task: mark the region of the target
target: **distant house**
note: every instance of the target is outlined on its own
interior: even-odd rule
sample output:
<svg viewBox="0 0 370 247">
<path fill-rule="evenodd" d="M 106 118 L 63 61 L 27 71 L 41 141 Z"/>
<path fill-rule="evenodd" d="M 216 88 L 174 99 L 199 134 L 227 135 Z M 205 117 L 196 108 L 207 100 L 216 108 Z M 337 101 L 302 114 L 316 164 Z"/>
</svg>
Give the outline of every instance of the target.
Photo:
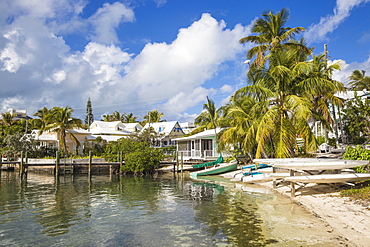
<svg viewBox="0 0 370 247">
<path fill-rule="evenodd" d="M 183 156 L 184 159 L 215 159 L 221 155 L 217 150 L 218 147 L 216 141 L 216 133 L 220 132 L 219 128 L 215 129 L 207 130 L 190 136 L 173 139 L 177 142 L 177 150 L 179 154 Z"/>
<path fill-rule="evenodd" d="M 137 123 L 131 124 L 126 124 L 119 121 L 110 122 L 98 121 L 94 121 L 90 126 L 90 131 L 83 129 L 73 129 L 68 131 L 74 135 L 80 143 L 80 146 L 78 146 L 72 141 L 67 134 L 66 141 L 68 152 L 81 154 L 85 145 L 99 137 L 107 142 L 116 141 L 121 138 L 130 136 L 141 129 L 141 125 Z M 33 130 L 31 134 L 32 138 L 36 140 L 40 141 L 41 146 L 58 149 L 60 141 L 57 136 L 56 132 L 45 131 L 41 135 L 39 130 Z"/>
<path fill-rule="evenodd" d="M 82 129 L 75 129 L 71 130 L 67 130 L 74 135 L 81 145 L 77 146 L 68 134 L 66 137 L 66 141 L 67 151 L 71 153 L 75 153 L 82 154 L 83 150 L 83 146 L 86 141 L 88 141 L 90 133 L 86 130 Z M 56 132 L 52 132 L 46 131 L 41 134 L 40 135 L 40 130 L 32 130 L 31 135 L 33 139 L 39 141 L 41 146 L 43 146 L 49 148 L 58 149 L 59 145 L 60 140 L 59 140 Z"/>
<path fill-rule="evenodd" d="M 121 138 L 133 135 L 133 134 L 141 129 L 141 125 L 137 123 L 131 124 L 123 123 L 120 121 L 107 122 L 105 121 L 94 121 L 90 126 L 90 133 L 89 140 L 93 140 L 97 138 L 98 137 L 100 137 L 108 142 L 112 141 L 116 141 Z"/>
<path fill-rule="evenodd" d="M 22 110 L 13 108 L 10 108 L 7 113 L 8 113 L 14 116 L 13 119 L 13 120 L 17 121 L 23 119 L 27 119 L 25 120 L 32 119 L 31 117 L 27 116 L 27 112 L 26 110 Z M 2 119 L 2 115 L 0 115 L 0 119 Z"/>
<path fill-rule="evenodd" d="M 123 123 L 125 130 L 126 130 L 133 133 L 135 132 L 139 132 L 144 128 L 138 123 Z"/>
<path fill-rule="evenodd" d="M 187 134 L 191 133 L 195 128 L 195 127 L 194 123 L 190 122 L 182 122 L 184 123 L 179 123 L 184 133 Z"/>
<path fill-rule="evenodd" d="M 156 140 L 155 146 L 160 147 L 169 147 L 177 145 L 174 139 L 180 137 L 184 135 L 184 133 L 180 125 L 177 121 L 171 121 L 169 122 L 164 122 L 148 123 L 143 127 L 142 132 L 149 129 L 149 128 L 153 130 L 156 134 Z"/>
</svg>

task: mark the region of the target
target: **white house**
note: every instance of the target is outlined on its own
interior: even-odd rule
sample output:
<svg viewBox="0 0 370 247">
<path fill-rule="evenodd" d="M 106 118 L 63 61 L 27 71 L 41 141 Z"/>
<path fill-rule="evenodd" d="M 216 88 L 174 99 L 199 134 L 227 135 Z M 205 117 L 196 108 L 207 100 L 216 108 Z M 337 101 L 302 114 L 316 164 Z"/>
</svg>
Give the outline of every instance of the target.
<svg viewBox="0 0 370 247">
<path fill-rule="evenodd" d="M 173 138 L 177 138 L 180 137 L 184 135 L 184 133 L 181 127 L 177 121 L 171 121 L 169 122 L 164 122 L 148 123 L 143 127 L 142 131 L 144 131 L 150 128 L 157 134 L 156 141 L 156 145 L 154 146 L 163 147 L 169 147 L 177 145 Z"/>
<path fill-rule="evenodd" d="M 135 132 L 139 132 L 141 131 L 143 127 L 138 123 L 123 123 L 125 130 L 126 130 L 133 133 Z"/>
<path fill-rule="evenodd" d="M 214 159 L 220 156 L 220 153 L 218 153 L 217 148 L 218 148 L 216 140 L 216 133 L 219 133 L 221 129 L 217 128 L 217 129 L 206 130 L 202 132 L 190 136 L 173 139 L 177 142 L 177 150 L 179 154 L 183 156 L 184 159 Z"/>
<path fill-rule="evenodd" d="M 179 122 L 180 126 L 185 134 L 188 134 L 195 129 L 195 126 L 193 122 L 182 122 L 184 123 L 180 123 Z"/>
<path fill-rule="evenodd" d="M 112 141 L 116 141 L 121 138 L 129 136 L 135 134 L 133 133 L 139 129 L 140 129 L 141 125 L 139 124 L 129 124 L 123 123 L 120 121 L 107 122 L 105 121 L 94 121 L 90 126 L 90 133 L 89 140 L 93 140 L 97 138 L 98 137 L 100 137 L 108 142 Z"/>
<path fill-rule="evenodd" d="M 74 135 L 81 145 L 77 146 L 75 142 L 71 139 L 69 135 L 66 135 L 66 141 L 67 151 L 71 153 L 76 153 L 81 154 L 83 150 L 83 147 L 84 143 L 88 141 L 90 133 L 87 130 L 78 128 L 79 129 L 67 130 Z M 56 132 L 46 131 L 45 131 L 41 134 L 40 135 L 40 130 L 32 130 L 31 134 L 32 138 L 39 141 L 41 146 L 43 146 L 49 148 L 53 148 L 57 149 L 59 145 L 60 140 L 59 140 Z"/>
</svg>

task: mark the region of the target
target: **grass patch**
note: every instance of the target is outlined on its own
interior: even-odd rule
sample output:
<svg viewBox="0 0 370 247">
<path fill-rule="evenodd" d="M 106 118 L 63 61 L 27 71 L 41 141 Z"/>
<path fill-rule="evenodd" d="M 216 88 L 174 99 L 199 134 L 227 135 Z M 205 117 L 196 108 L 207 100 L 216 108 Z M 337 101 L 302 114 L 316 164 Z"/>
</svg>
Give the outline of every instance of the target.
<svg viewBox="0 0 370 247">
<path fill-rule="evenodd" d="M 352 199 L 359 200 L 363 200 L 369 203 L 370 203 L 370 181 L 366 181 L 366 182 L 359 184 L 356 185 L 355 188 L 350 189 L 341 191 L 340 194 L 342 196 L 349 197 Z"/>
</svg>

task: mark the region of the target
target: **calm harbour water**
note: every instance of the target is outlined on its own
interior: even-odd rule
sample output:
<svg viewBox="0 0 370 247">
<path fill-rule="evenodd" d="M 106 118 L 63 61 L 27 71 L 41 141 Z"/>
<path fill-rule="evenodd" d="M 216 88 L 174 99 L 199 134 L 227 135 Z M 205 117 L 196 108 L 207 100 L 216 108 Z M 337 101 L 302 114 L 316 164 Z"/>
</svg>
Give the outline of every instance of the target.
<svg viewBox="0 0 370 247">
<path fill-rule="evenodd" d="M 289 200 L 257 187 L 234 188 L 235 184 L 225 184 L 213 181 L 196 181 L 180 175 L 176 177 L 169 175 L 154 177 L 124 177 L 104 175 L 92 176 L 91 180 L 85 175 L 65 175 L 56 179 L 53 175 L 28 173 L 27 180 L 21 180 L 16 172 L 1 172 L 0 189 L 0 246 L 337 246 L 343 244 L 322 222 Z"/>
</svg>

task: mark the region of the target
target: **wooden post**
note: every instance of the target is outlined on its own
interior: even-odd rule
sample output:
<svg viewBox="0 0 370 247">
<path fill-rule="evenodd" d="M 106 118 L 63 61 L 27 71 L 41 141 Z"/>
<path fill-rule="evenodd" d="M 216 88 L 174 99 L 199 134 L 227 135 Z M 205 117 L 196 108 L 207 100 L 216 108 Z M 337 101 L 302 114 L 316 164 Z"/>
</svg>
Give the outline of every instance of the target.
<svg viewBox="0 0 370 247">
<path fill-rule="evenodd" d="M 120 151 L 120 161 L 119 159 L 120 166 L 119 164 L 120 170 L 123 165 L 123 151 Z"/>
<path fill-rule="evenodd" d="M 89 179 L 91 176 L 91 172 L 92 158 L 92 153 L 93 152 L 89 151 L 89 155 L 88 168 L 88 173 Z"/>
<path fill-rule="evenodd" d="M 59 172 L 59 166 L 60 160 L 59 151 L 56 151 L 56 155 L 55 168 L 55 175 L 58 176 Z"/>
<path fill-rule="evenodd" d="M 178 151 L 176 151 L 176 156 L 174 165 L 173 169 L 174 175 L 176 172 L 176 168 L 178 161 Z"/>
<path fill-rule="evenodd" d="M 295 183 L 294 182 L 290 182 L 291 188 L 291 196 L 294 197 L 295 197 Z M 290 176 L 294 176 L 294 170 L 290 170 Z"/>
<path fill-rule="evenodd" d="M 2 163 L 3 154 L 0 154 L 0 171 L 1 173 Z"/>
<path fill-rule="evenodd" d="M 275 190 L 276 186 L 276 179 L 274 176 L 273 181 L 273 187 Z M 276 167 L 273 166 L 272 168 L 272 172 L 275 173 L 276 173 Z"/>
<path fill-rule="evenodd" d="M 20 162 L 19 169 L 20 174 L 23 174 L 23 151 L 21 151 L 21 158 Z"/>
<path fill-rule="evenodd" d="M 183 153 L 181 153 L 181 173 L 183 173 L 183 162 L 184 164 L 183 159 Z"/>
</svg>

